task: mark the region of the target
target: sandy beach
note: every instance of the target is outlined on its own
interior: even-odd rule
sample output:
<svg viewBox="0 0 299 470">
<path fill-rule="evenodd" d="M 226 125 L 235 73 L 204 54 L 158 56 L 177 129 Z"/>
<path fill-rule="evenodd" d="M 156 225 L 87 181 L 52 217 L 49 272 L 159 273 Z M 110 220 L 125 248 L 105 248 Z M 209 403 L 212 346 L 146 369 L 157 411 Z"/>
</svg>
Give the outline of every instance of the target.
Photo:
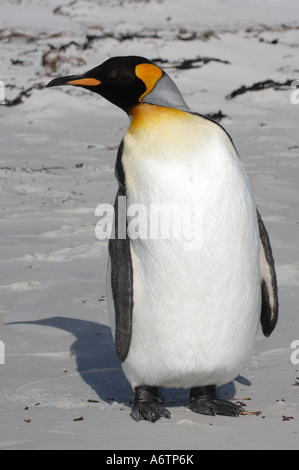
<svg viewBox="0 0 299 470">
<path fill-rule="evenodd" d="M 298 314 L 299 292 L 299 9 L 297 0 L 273 0 L 241 2 L 236 0 L 184 0 L 128 0 L 74 0 L 2 0 L 0 31 L 0 79 L 4 85 L 0 110 L 1 127 L 0 182 L 1 273 L 0 284 L 0 341 L 4 347 L 4 364 L 0 364 L 0 449 L 5 450 L 174 450 L 281 450 L 299 449 L 299 325 Z M 196 415 L 188 409 L 189 390 L 163 390 L 163 399 L 172 416 L 171 420 L 161 419 L 155 424 L 143 421 L 136 423 L 129 415 L 134 396 L 117 359 L 109 325 L 106 297 L 107 240 L 99 240 L 95 234 L 97 205 L 113 203 L 117 186 L 114 176 L 114 165 L 118 146 L 129 124 L 126 114 L 95 94 L 71 87 L 46 89 L 45 85 L 55 76 L 81 73 L 116 55 L 142 55 L 162 66 L 175 82 L 192 110 L 218 119 L 232 137 L 254 188 L 257 204 L 271 238 L 279 285 L 280 315 L 278 325 L 269 339 L 259 331 L 251 360 L 234 382 L 220 388 L 219 395 L 242 403 L 248 413 L 237 418 Z"/>
</svg>

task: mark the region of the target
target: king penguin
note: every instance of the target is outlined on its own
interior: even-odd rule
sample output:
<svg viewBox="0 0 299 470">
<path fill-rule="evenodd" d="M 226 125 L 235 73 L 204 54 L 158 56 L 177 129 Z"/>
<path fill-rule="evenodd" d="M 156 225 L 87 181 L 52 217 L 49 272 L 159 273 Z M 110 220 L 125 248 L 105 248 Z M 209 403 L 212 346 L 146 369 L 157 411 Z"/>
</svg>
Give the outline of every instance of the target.
<svg viewBox="0 0 299 470">
<path fill-rule="evenodd" d="M 260 323 L 265 336 L 269 336 L 276 326 L 278 315 L 277 283 L 273 256 L 268 233 L 257 209 L 251 185 L 231 138 L 220 124 L 190 109 L 170 76 L 148 59 L 135 56 L 111 58 L 84 74 L 55 78 L 46 86 L 70 85 L 79 86 L 98 94 L 125 111 L 130 118 L 130 124 L 119 146 L 115 167 L 118 189 L 115 205 L 115 236 L 110 238 L 107 277 L 109 311 L 116 352 L 125 374 L 135 394 L 131 415 L 137 421 L 142 419 L 154 422 L 163 417 L 170 418 L 170 412 L 163 406 L 158 387 L 190 389 L 189 409 L 197 413 L 215 415 L 238 416 L 242 410 L 236 403 L 217 398 L 216 387 L 229 383 L 242 371 L 251 356 Z M 183 233 L 177 237 L 169 230 L 169 236 L 161 236 L 158 226 L 151 227 L 156 236 L 138 236 L 129 230 L 131 208 L 142 206 L 148 216 L 153 207 L 162 207 L 160 215 L 170 218 L 166 208 L 175 207 L 174 218 L 188 214 L 189 225 L 195 228 L 190 236 Z M 120 196 L 126 200 L 125 236 L 119 236 L 118 203 Z"/>
</svg>

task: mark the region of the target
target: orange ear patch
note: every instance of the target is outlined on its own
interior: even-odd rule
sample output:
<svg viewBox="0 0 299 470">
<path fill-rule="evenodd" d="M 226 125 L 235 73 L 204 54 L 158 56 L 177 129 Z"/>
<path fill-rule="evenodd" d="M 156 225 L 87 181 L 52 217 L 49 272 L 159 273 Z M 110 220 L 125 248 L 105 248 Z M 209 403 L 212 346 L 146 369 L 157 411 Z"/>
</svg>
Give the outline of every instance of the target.
<svg viewBox="0 0 299 470">
<path fill-rule="evenodd" d="M 101 83 L 99 80 L 92 78 L 81 78 L 83 79 L 78 79 L 72 80 L 68 82 L 66 82 L 70 85 L 88 86 L 96 86 L 100 84 Z"/>
<path fill-rule="evenodd" d="M 140 64 L 136 66 L 135 71 L 136 76 L 141 79 L 144 83 L 146 87 L 146 90 L 143 95 L 140 96 L 139 101 L 140 103 L 142 100 L 142 98 L 152 91 L 154 87 L 163 74 L 162 70 L 160 68 L 153 64 L 143 63 L 145 64 Z"/>
</svg>

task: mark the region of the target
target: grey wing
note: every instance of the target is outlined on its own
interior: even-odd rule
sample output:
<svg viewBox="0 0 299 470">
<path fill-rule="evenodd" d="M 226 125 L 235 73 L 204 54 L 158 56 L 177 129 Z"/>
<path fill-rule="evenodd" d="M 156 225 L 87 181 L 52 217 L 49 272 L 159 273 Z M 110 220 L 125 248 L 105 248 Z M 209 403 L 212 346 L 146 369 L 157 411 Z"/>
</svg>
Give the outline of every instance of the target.
<svg viewBox="0 0 299 470">
<path fill-rule="evenodd" d="M 277 324 L 279 304 L 278 301 L 278 293 L 277 280 L 273 255 L 270 240 L 266 228 L 258 211 L 257 212 L 258 222 L 259 226 L 261 250 L 260 251 L 261 290 L 262 292 L 261 319 L 261 324 L 264 335 L 268 337 L 272 332 Z"/>
<path fill-rule="evenodd" d="M 118 151 L 115 168 L 115 175 L 119 183 L 119 187 L 114 206 L 114 225 L 115 231 L 109 241 L 110 275 L 111 290 L 114 313 L 115 327 L 114 336 L 116 352 L 120 362 L 124 362 L 128 354 L 131 342 L 132 328 L 133 296 L 133 272 L 130 245 L 130 241 L 127 234 L 126 205 L 125 176 L 122 164 L 123 142 L 122 140 Z"/>
</svg>

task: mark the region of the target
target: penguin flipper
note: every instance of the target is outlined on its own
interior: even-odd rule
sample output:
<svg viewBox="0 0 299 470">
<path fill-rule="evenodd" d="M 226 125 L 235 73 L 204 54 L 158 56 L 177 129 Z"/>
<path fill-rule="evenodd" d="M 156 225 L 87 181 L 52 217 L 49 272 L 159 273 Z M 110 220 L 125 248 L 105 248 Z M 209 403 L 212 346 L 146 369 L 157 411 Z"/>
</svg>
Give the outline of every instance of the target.
<svg viewBox="0 0 299 470">
<path fill-rule="evenodd" d="M 116 197 L 114 208 L 115 220 L 115 234 L 109 241 L 109 253 L 111 265 L 111 287 L 114 306 L 115 322 L 115 345 L 117 356 L 121 363 L 126 359 L 131 344 L 132 324 L 133 296 L 133 272 L 130 247 L 130 241 L 127 235 L 127 230 L 125 234 L 120 234 L 121 230 L 119 231 L 120 222 L 118 219 L 118 211 L 119 197 L 125 197 L 124 189 L 120 187 Z M 127 222 L 123 221 L 124 225 Z"/>
<path fill-rule="evenodd" d="M 262 295 L 261 316 L 261 324 L 264 335 L 268 337 L 272 332 L 277 324 L 279 303 L 278 302 L 278 293 L 277 280 L 273 255 L 270 240 L 266 228 L 258 211 L 257 212 L 258 222 L 259 226 L 261 250 L 260 251 L 261 290 Z"/>
</svg>

